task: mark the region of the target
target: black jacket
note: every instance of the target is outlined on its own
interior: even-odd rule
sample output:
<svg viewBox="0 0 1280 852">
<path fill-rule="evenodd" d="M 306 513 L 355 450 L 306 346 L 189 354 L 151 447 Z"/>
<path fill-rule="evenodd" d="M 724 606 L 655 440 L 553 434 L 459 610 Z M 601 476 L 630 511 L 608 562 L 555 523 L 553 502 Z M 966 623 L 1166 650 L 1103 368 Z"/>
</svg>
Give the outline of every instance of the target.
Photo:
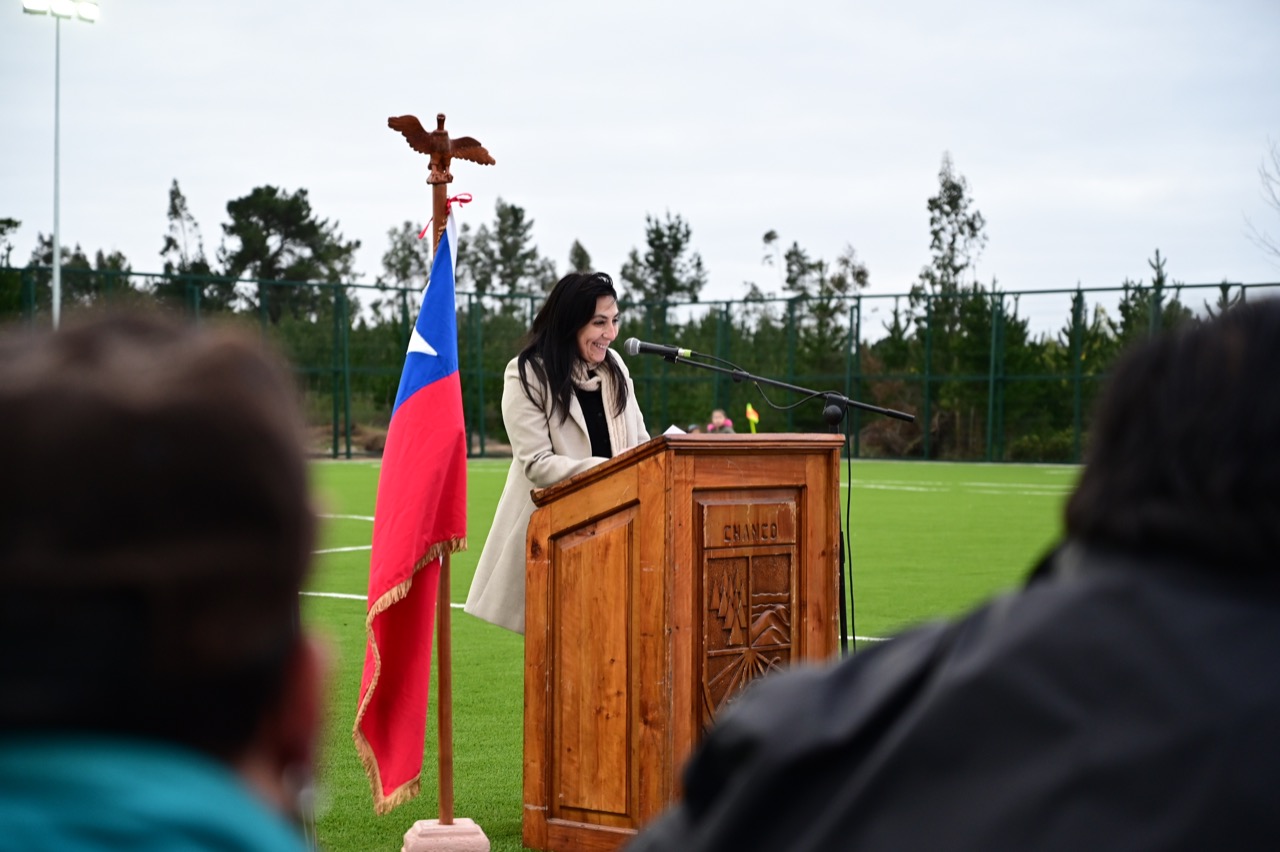
<svg viewBox="0 0 1280 852">
<path fill-rule="evenodd" d="M 1210 568 L 1103 555 L 1072 544 L 1060 550 L 1019 593 L 993 601 L 957 623 L 919 628 L 824 670 L 797 670 L 763 679 L 723 713 L 685 770 L 685 798 L 642 832 L 628 850 L 725 850 L 1057 850 L 1280 849 L 1280 583 L 1214 574 Z"/>
</svg>

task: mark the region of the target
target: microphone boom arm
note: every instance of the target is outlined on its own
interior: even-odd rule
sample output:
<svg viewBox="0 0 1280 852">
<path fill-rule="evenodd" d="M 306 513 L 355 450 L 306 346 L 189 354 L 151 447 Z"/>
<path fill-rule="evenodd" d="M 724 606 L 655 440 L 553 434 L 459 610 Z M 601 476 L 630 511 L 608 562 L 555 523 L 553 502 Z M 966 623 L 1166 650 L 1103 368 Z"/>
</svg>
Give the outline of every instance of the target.
<svg viewBox="0 0 1280 852">
<path fill-rule="evenodd" d="M 763 384 L 814 397 L 823 397 L 829 405 L 836 405 L 842 408 L 853 408 L 882 415 L 907 422 L 915 422 L 915 415 L 858 401 L 832 391 L 818 391 L 754 375 L 737 368 L 732 369 L 695 360 L 673 354 L 664 354 L 662 358 L 672 363 L 687 364 L 731 376 L 734 383 L 749 382 Z"/>
</svg>

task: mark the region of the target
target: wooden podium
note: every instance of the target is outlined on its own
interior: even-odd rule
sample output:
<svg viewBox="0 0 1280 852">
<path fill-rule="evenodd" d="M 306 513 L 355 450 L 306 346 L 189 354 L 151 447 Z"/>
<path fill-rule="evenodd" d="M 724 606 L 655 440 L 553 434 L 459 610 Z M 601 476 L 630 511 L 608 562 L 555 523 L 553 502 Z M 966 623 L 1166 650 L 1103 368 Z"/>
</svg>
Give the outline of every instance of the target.
<svg viewBox="0 0 1280 852">
<path fill-rule="evenodd" d="M 678 795 L 680 768 L 717 712 L 749 680 L 798 660 L 824 660 L 835 656 L 838 606 L 839 435 L 690 435 L 660 436 L 566 482 L 534 492 L 535 509 L 527 534 L 523 845 L 556 852 L 617 849 Z"/>
</svg>

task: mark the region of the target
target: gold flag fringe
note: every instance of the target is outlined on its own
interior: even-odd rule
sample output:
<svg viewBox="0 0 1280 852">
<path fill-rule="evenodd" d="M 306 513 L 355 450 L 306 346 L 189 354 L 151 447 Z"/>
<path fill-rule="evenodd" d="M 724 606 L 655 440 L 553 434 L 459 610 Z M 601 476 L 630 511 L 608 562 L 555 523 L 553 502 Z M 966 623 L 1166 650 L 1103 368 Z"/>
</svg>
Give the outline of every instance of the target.
<svg viewBox="0 0 1280 852">
<path fill-rule="evenodd" d="M 466 537 L 455 537 L 432 545 L 414 567 L 409 577 L 384 593 L 368 607 L 365 623 L 367 644 L 372 651 L 374 670 L 367 690 L 357 710 L 353 727 L 353 739 L 357 753 L 372 786 L 374 809 L 376 814 L 383 815 L 416 797 L 420 790 L 420 778 L 413 778 L 384 796 L 377 758 L 367 740 L 360 731 L 360 723 L 377 686 L 381 669 L 381 656 L 373 633 L 373 621 L 375 617 L 406 597 L 418 572 L 425 566 L 446 555 L 467 549 Z"/>
</svg>

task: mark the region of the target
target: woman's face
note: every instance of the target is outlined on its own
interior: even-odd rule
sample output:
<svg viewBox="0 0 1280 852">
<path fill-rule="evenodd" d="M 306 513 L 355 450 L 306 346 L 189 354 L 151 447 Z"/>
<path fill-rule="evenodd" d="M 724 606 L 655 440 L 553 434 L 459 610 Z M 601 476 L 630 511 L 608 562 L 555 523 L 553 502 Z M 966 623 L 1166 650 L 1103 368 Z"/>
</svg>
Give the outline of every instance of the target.
<svg viewBox="0 0 1280 852">
<path fill-rule="evenodd" d="M 580 357 L 590 365 L 596 365 L 603 362 L 610 344 L 617 337 L 619 321 L 619 311 L 615 299 L 608 296 L 602 296 L 598 298 L 595 312 L 591 319 L 578 331 L 577 336 Z"/>
</svg>

